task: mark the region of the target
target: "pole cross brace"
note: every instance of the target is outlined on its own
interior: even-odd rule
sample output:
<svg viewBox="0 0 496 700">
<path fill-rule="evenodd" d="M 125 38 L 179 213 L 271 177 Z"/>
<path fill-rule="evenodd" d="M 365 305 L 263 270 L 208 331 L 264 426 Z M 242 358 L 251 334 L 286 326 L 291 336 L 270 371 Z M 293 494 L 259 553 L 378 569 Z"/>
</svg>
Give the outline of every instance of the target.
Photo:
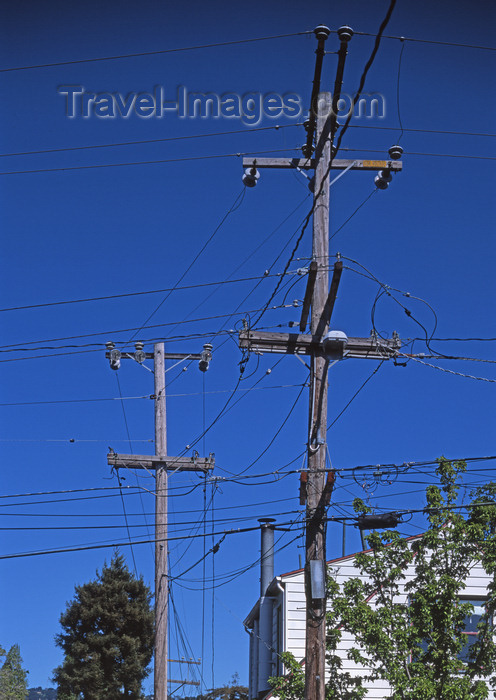
<svg viewBox="0 0 496 700">
<path fill-rule="evenodd" d="M 198 471 L 206 473 L 214 468 L 215 462 L 213 453 L 208 458 L 186 457 L 179 457 L 150 455 L 144 456 L 140 455 L 120 454 L 110 452 L 107 456 L 108 465 L 120 468 L 125 468 L 164 469 L 167 471 Z"/>
<path fill-rule="evenodd" d="M 243 160 L 243 168 L 255 167 L 256 169 L 271 168 L 284 168 L 289 169 L 299 168 L 303 170 L 315 169 L 316 163 L 315 159 L 301 158 L 271 158 L 245 157 Z M 403 163 L 398 160 L 371 160 L 333 159 L 331 165 L 331 169 L 346 170 L 344 169 L 371 171 L 377 171 L 385 169 L 393 171 L 401 171 L 403 167 Z"/>
<path fill-rule="evenodd" d="M 187 354 L 185 353 L 164 353 L 164 359 L 169 360 L 198 360 L 202 359 L 202 354 L 194 353 Z M 128 353 L 124 351 L 122 353 L 122 359 L 135 359 L 132 351 Z M 144 359 L 154 359 L 154 352 L 143 352 Z M 108 351 L 105 354 L 106 359 L 110 359 L 110 354 Z"/>
<path fill-rule="evenodd" d="M 239 334 L 239 347 L 258 354 L 271 353 L 301 355 L 311 355 L 319 357 L 324 357 L 321 337 L 294 333 L 276 333 L 242 330 Z M 397 337 L 384 340 L 373 337 L 369 338 L 363 338 L 349 337 L 344 354 L 345 358 L 363 358 L 379 360 L 384 360 L 396 357 L 398 351 L 401 347 L 401 340 Z"/>
</svg>

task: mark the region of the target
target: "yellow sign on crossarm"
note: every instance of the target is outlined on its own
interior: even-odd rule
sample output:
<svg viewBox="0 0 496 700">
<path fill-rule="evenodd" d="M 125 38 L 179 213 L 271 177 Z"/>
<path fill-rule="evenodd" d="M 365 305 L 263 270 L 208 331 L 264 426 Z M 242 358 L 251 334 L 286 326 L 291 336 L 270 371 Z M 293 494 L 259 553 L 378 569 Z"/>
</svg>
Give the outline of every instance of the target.
<svg viewBox="0 0 496 700">
<path fill-rule="evenodd" d="M 379 160 L 363 160 L 362 163 L 363 163 L 363 167 L 368 168 L 386 168 L 388 167 L 388 163 L 387 161 Z"/>
</svg>

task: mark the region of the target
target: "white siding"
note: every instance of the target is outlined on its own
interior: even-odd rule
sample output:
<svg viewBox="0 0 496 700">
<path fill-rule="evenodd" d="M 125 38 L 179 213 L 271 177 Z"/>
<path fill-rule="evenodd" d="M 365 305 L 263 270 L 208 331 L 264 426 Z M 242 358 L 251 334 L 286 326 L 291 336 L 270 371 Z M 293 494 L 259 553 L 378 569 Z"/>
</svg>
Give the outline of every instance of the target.
<svg viewBox="0 0 496 700">
<path fill-rule="evenodd" d="M 280 577 L 284 588 L 284 594 L 278 594 L 283 597 L 284 650 L 291 651 L 298 661 L 303 661 L 305 654 L 305 611 L 306 607 L 303 570 Z M 473 598 L 482 598 L 486 596 L 488 579 L 481 567 L 477 566 L 472 569 L 470 577 L 465 588 L 461 593 L 462 597 Z M 340 585 L 350 578 L 359 578 L 365 581 L 355 566 L 353 557 L 331 562 L 330 567 L 334 572 Z M 344 632 L 338 651 L 343 663 L 343 670 L 348 670 L 357 675 L 365 675 L 366 670 L 347 658 L 347 651 L 353 646 L 354 641 L 351 635 Z M 388 684 L 382 681 L 370 682 L 366 683 L 367 691 L 366 700 L 384 700 L 392 695 Z M 411 566 L 406 572 L 403 585 L 413 577 L 413 569 Z M 397 602 L 406 602 L 407 594 L 400 594 Z M 489 698 L 495 700 L 496 695 L 490 691 Z M 372 598 L 371 605 L 375 604 Z M 274 641 L 277 639 L 274 633 Z"/>
</svg>

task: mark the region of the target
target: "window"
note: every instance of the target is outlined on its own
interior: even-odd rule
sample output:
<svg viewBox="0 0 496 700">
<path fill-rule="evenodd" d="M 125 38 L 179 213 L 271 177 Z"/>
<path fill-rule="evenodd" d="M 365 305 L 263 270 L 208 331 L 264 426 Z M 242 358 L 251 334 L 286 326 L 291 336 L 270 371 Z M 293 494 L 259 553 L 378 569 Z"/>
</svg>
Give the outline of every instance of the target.
<svg viewBox="0 0 496 700">
<path fill-rule="evenodd" d="M 462 631 L 463 645 L 458 655 L 459 660 L 467 664 L 470 660 L 469 656 L 472 645 L 477 641 L 479 632 L 478 625 L 485 610 L 485 599 L 459 598 L 460 604 L 465 603 L 470 603 L 473 607 L 473 611 L 467 614 L 464 621 L 464 630 Z M 429 642 L 425 638 L 418 646 L 418 651 L 412 651 L 412 661 L 418 661 L 428 652 Z"/>
<path fill-rule="evenodd" d="M 469 662 L 469 652 L 471 647 L 477 640 L 479 631 L 477 627 L 484 613 L 485 601 L 481 599 L 460 599 L 460 603 L 471 603 L 473 607 L 473 612 L 465 616 L 465 628 L 462 635 L 465 637 L 465 642 L 459 654 L 459 659 L 464 662 Z"/>
</svg>

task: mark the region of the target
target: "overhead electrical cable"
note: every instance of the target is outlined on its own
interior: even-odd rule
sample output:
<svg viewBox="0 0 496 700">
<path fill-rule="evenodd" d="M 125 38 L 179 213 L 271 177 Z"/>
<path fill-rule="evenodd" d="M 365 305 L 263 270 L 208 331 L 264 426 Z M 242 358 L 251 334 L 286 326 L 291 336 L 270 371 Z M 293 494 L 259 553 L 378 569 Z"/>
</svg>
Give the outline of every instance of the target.
<svg viewBox="0 0 496 700">
<path fill-rule="evenodd" d="M 144 396 L 126 397 L 110 397 L 86 399 L 70 399 L 18 402 L 10 402 L 0 403 L 0 407 L 46 405 L 55 404 L 87 403 L 128 400 L 153 400 L 153 395 L 142 395 Z M 296 384 L 280 385 L 261 387 L 255 386 L 245 389 L 240 389 L 240 393 L 248 393 L 252 391 L 259 390 L 285 389 L 302 387 L 301 383 Z M 0 438 L 0 442 L 30 442 L 51 441 L 44 439 L 30 439 Z M 194 396 L 200 396 L 202 392 L 187 392 L 176 394 L 168 394 L 166 398 L 180 398 Z M 205 392 L 208 394 L 219 394 L 230 393 L 232 389 L 222 389 Z M 55 442 L 86 442 L 88 441 L 69 438 L 66 440 L 55 440 Z M 91 442 L 109 442 L 109 440 L 92 440 Z M 138 442 L 153 442 L 153 438 L 146 440 L 141 440 Z M 125 440 L 116 440 L 113 442 L 121 442 Z"/>
<path fill-rule="evenodd" d="M 35 556 L 54 554 L 72 553 L 77 552 L 120 547 L 128 545 L 128 541 L 121 541 L 119 542 L 111 542 L 88 545 L 40 550 L 18 553 L 0 555 L 0 560 L 23 558 Z M 200 538 L 204 536 L 202 532 L 197 534 L 186 537 L 177 536 L 165 538 L 157 540 L 153 539 L 142 540 L 133 542 L 134 546 L 144 544 L 167 541 L 175 541 L 193 538 Z M 206 534 L 209 536 L 220 536 L 224 534 L 230 535 L 235 534 L 241 534 L 260 530 L 259 526 L 245 528 L 239 528 L 213 533 Z M 281 526 L 291 525 L 291 522 L 278 524 Z"/>
<path fill-rule="evenodd" d="M 264 236 L 260 244 L 256 246 L 254 250 L 246 256 L 244 260 L 236 266 L 227 280 L 245 265 L 275 234 L 301 207 L 309 196 L 307 195 L 272 231 L 269 235 Z M 249 293 L 243 299 L 237 306 L 232 315 L 228 317 L 217 332 L 211 337 L 209 342 L 212 343 L 223 331 L 224 327 L 228 324 L 231 319 L 254 292 L 263 280 L 275 276 L 271 271 L 282 253 L 277 257 L 269 268 L 265 270 L 264 275 L 256 279 L 256 283 Z M 219 286 L 203 299 L 186 317 L 187 318 L 209 300 L 219 290 Z M 277 273 L 278 277 L 282 273 Z"/>
<path fill-rule="evenodd" d="M 53 148 L 18 152 L 0 153 L 0 157 L 12 157 L 84 150 L 118 147 L 133 145 L 140 145 L 196 139 L 229 135 L 251 133 L 269 130 L 277 130 L 302 126 L 301 121 L 289 124 L 285 124 L 262 127 L 252 127 L 245 129 L 170 137 L 162 138 L 131 141 L 58 148 Z M 409 128 L 401 126 L 402 132 L 448 135 L 487 137 L 496 137 L 496 133 L 418 128 Z M 374 125 L 350 124 L 348 128 L 375 130 L 396 131 L 397 127 L 382 126 Z"/>
<path fill-rule="evenodd" d="M 31 344 L 37 342 L 55 342 L 65 340 L 83 338 L 88 338 L 103 335 L 108 336 L 140 330 L 138 326 L 133 328 L 116 329 L 72 336 L 65 338 L 59 338 L 36 341 L 31 341 L 25 344 Z M 173 322 L 166 322 L 158 324 L 153 324 L 141 327 L 141 330 L 150 329 L 161 328 L 176 324 L 179 325 L 184 323 L 188 324 L 221 318 L 229 318 L 239 312 L 232 312 L 229 314 L 219 314 L 209 317 Z M 282 308 L 288 308 L 294 306 L 291 304 L 286 305 L 279 305 L 273 306 L 265 310 L 276 310 Z M 5 360 L 0 360 L 0 362 L 16 361 L 22 359 L 37 359 L 37 357 L 17 358 Z M 247 310 L 238 313 L 244 315 L 253 313 L 257 313 L 261 309 Z M 95 350 L 87 350 L 87 351 L 64 353 L 59 353 L 62 355 L 81 354 L 84 352 L 95 352 Z M 59 355 L 44 355 L 38 357 L 50 357 Z M 1 351 L 9 346 L 4 346 Z M 180 339 L 185 339 L 182 335 Z M 172 342 L 169 338 L 167 342 Z M 11 348 L 16 346 L 10 346 Z"/>
<path fill-rule="evenodd" d="M 329 241 L 333 239 L 346 225 L 357 213 L 371 198 L 378 190 L 376 187 L 366 197 L 357 207 L 352 213 L 338 228 L 329 238 Z"/>
<path fill-rule="evenodd" d="M 420 156 L 450 158 L 470 159 L 492 161 L 496 160 L 496 156 L 488 156 L 472 155 L 456 153 L 442 153 L 420 152 L 404 150 L 403 152 L 403 156 L 411 155 Z M 351 152 L 376 153 L 383 154 L 384 150 L 365 148 L 352 148 L 346 147 L 341 149 L 342 151 Z"/>
<path fill-rule="evenodd" d="M 399 55 L 397 80 L 396 91 L 397 113 L 400 130 L 400 134 L 397 140 L 398 145 L 403 137 L 404 131 L 403 124 L 401 115 L 400 100 L 400 94 L 401 72 L 402 62 L 404 49 L 406 44 L 402 41 L 401 49 Z"/>
<path fill-rule="evenodd" d="M 252 468 L 255 464 L 259 462 L 261 458 L 265 455 L 274 443 L 288 421 L 296 407 L 302 394 L 304 389 L 307 385 L 305 382 L 298 393 L 296 398 L 282 422 L 279 427 L 275 432 L 266 446 L 254 460 L 246 467 L 235 475 L 238 477 L 246 472 Z"/>
<path fill-rule="evenodd" d="M 180 276 L 174 286 L 166 294 L 160 302 L 148 316 L 140 328 L 134 332 L 132 336 L 124 346 L 132 341 L 142 329 L 155 315 L 171 295 L 186 276 L 191 269 L 204 252 L 230 215 L 237 210 L 243 201 L 246 191 L 246 187 L 244 187 L 236 197 L 233 203 L 224 215 L 218 224 L 189 264 L 185 270 Z"/>
<path fill-rule="evenodd" d="M 222 136 L 226 135 L 251 133 L 272 130 L 276 130 L 299 126 L 303 126 L 301 122 L 288 124 L 267 126 L 268 127 L 253 127 L 228 131 L 215 132 L 199 134 L 177 136 L 153 139 L 139 140 L 120 142 L 69 147 L 43 149 L 39 150 L 19 152 L 0 153 L 0 157 L 12 157 L 74 151 L 118 147 L 132 145 L 138 145 L 162 143 Z"/>
<path fill-rule="evenodd" d="M 119 377 L 117 371 L 115 374 L 122 411 L 124 423 L 129 444 L 130 454 L 134 454 L 131 438 L 124 401 L 123 399 Z M 149 525 L 146 518 L 142 490 L 139 481 L 137 470 L 134 470 L 135 475 L 136 485 L 139 490 L 139 498 L 145 524 L 147 531 L 147 535 L 150 537 Z M 112 470 L 116 477 L 119 485 L 122 505 L 124 515 L 127 529 L 129 534 L 129 528 L 128 519 L 126 511 L 126 507 L 121 486 L 121 480 L 118 469 L 114 469 Z M 134 564 L 136 578 L 138 575 L 133 548 L 131 547 L 132 558 Z"/>
<path fill-rule="evenodd" d="M 487 137 L 496 137 L 496 133 L 478 132 L 459 131 L 434 129 L 401 127 L 403 132 L 449 135 L 476 136 Z M 350 124 L 348 128 L 360 129 L 393 131 L 397 131 L 399 127 L 394 127 L 371 125 L 366 125 Z"/>
<path fill-rule="evenodd" d="M 38 69 L 66 65 L 106 61 L 174 53 L 213 48 L 286 38 L 309 35 L 313 33 L 312 29 L 307 31 L 253 38 L 243 39 L 184 47 L 180 47 L 150 51 L 91 58 L 71 60 L 6 68 L 0 69 L 0 73 Z M 409 37 L 389 35 L 384 35 L 384 38 L 405 41 L 453 47 L 467 48 L 490 51 L 496 51 L 496 47 L 481 45 Z M 355 31 L 354 34 L 358 36 L 376 36 L 367 32 Z M 334 34 L 337 30 L 332 30 Z"/>
<path fill-rule="evenodd" d="M 261 37 L 234 40 L 225 42 L 220 42 L 183 47 L 165 49 L 143 52 L 101 57 L 82 59 L 63 61 L 0 69 L 0 73 L 5 72 L 28 70 L 67 65 L 123 59 L 155 55 L 159 55 L 212 48 L 244 44 L 249 43 L 301 36 L 312 34 L 312 31 L 307 31 Z"/>
<path fill-rule="evenodd" d="M 346 404 L 343 409 L 339 412 L 332 422 L 327 426 L 327 432 L 331 429 L 359 394 L 365 387 L 370 380 L 372 379 L 382 366 L 384 362 L 384 359 L 376 366 L 372 372 L 368 377 L 357 390 Z"/>
<path fill-rule="evenodd" d="M 0 172 L 0 176 L 5 175 L 32 174 L 36 173 L 59 172 L 75 171 L 95 169 L 122 167 L 141 165 L 163 164 L 207 160 L 219 158 L 239 157 L 243 156 L 254 155 L 253 151 L 249 152 L 239 152 L 209 155 L 199 156 L 194 156 L 143 161 L 135 161 L 120 163 L 110 163 L 60 167 L 25 170 L 6 171 Z M 289 149 L 270 149 L 265 151 L 258 151 L 257 154 L 265 154 L 285 152 Z"/>
<path fill-rule="evenodd" d="M 319 190 L 314 196 L 314 200 L 312 206 L 305 219 L 300 233 L 282 275 L 286 273 L 295 256 L 302 239 L 322 193 L 325 183 L 328 178 L 331 171 L 333 159 L 338 152 L 343 138 L 346 132 L 352 118 L 355 106 L 363 90 L 368 72 L 373 62 L 378 51 L 382 35 L 390 19 L 397 0 L 391 0 L 389 7 L 376 36 L 373 49 L 360 77 L 358 88 L 352 102 L 352 107 L 344 124 L 339 130 L 337 139 L 335 149 L 331 149 L 331 155 L 327 169 L 322 179 Z M 277 293 L 281 284 L 283 278 L 281 277 L 278 281 L 274 290 L 266 305 L 265 309 L 258 315 L 254 323 L 258 323 Z"/>
<path fill-rule="evenodd" d="M 403 353 L 399 352 L 397 353 L 400 357 L 404 357 L 421 364 L 432 368 L 442 372 L 461 377 L 480 381 L 490 383 L 496 383 L 496 379 L 487 378 L 454 371 L 446 368 L 441 367 L 425 361 L 417 357 Z"/>
<path fill-rule="evenodd" d="M 383 38 L 398 40 L 402 42 L 413 42 L 462 48 L 468 48 L 491 51 L 496 51 L 496 47 L 461 43 L 436 40 L 424 39 L 411 37 L 387 35 L 383 35 Z M 373 34 L 365 32 L 355 31 L 354 34 L 358 36 L 376 36 Z"/>
<path fill-rule="evenodd" d="M 218 281 L 187 285 L 159 289 L 100 296 L 68 300 L 64 300 L 19 306 L 0 308 L 0 312 L 51 307 L 56 306 L 108 300 L 170 292 L 197 289 L 214 286 L 222 286 L 226 284 L 233 284 L 241 282 L 248 282 L 256 280 L 279 276 L 279 273 L 271 273 L 258 276 L 234 279 L 229 278 Z"/>
</svg>

